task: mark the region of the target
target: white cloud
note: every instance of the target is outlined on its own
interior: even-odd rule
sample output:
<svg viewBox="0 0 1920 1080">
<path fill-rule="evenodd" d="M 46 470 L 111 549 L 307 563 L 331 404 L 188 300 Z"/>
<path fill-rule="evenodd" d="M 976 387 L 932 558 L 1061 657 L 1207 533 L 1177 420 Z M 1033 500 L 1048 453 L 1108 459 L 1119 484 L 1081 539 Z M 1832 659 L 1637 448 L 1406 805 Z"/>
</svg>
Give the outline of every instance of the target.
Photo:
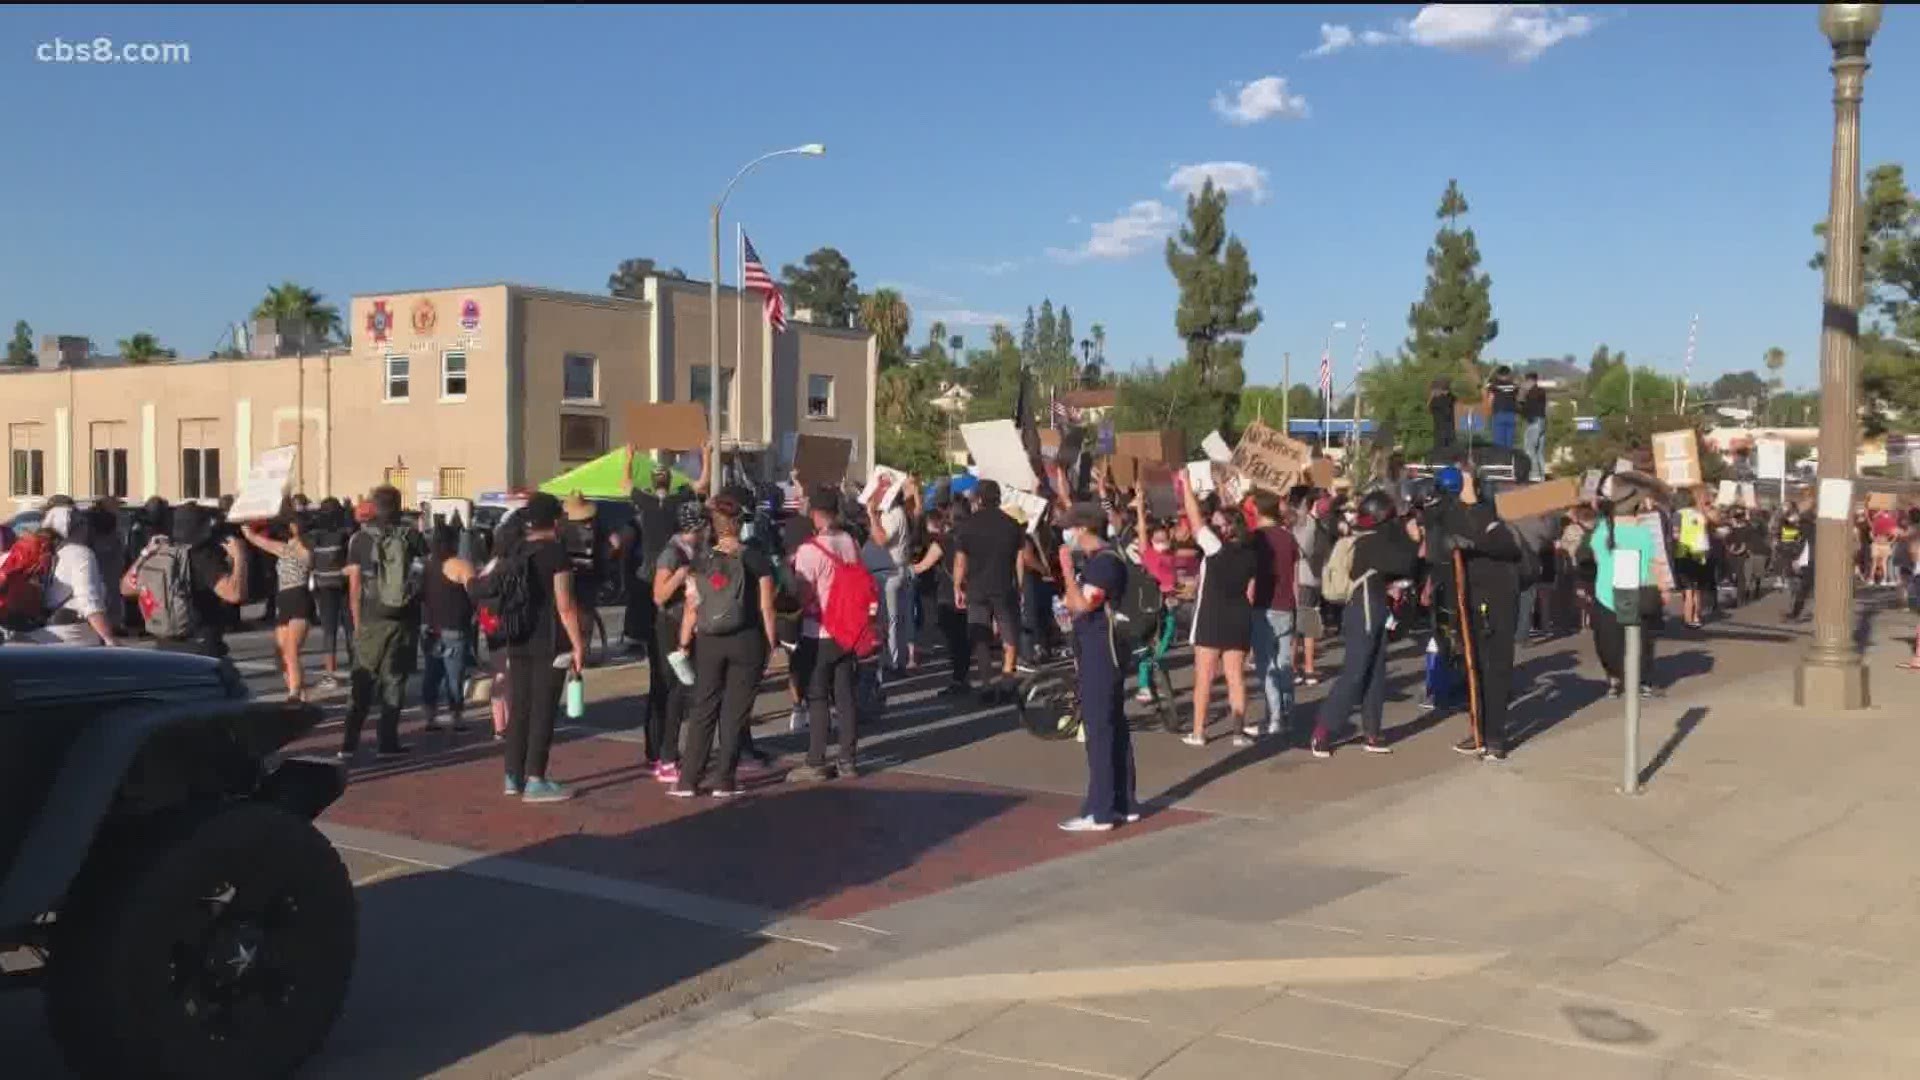
<svg viewBox="0 0 1920 1080">
<path fill-rule="evenodd" d="M 1517 62 L 1529 62 L 1557 43 L 1587 34 L 1594 27 L 1594 20 L 1585 14 L 1568 14 L 1561 5 L 1533 4 L 1431 4 L 1423 7 L 1405 27 L 1407 38 L 1418 45 L 1449 50 L 1498 52 Z"/>
<path fill-rule="evenodd" d="M 943 322 L 949 327 L 990 327 L 996 325 L 1010 325 L 1013 321 L 1011 317 L 1004 314 L 966 309 L 953 309 L 949 310 L 935 310 L 916 313 L 916 321 L 922 325 L 929 325 L 934 322 Z"/>
<path fill-rule="evenodd" d="M 1320 45 L 1304 55 L 1311 57 L 1327 56 L 1344 50 L 1356 44 L 1356 35 L 1349 26 L 1322 23 L 1320 29 L 1321 41 Z"/>
<path fill-rule="evenodd" d="M 1078 225 L 1083 223 L 1082 218 L 1077 214 L 1072 214 L 1066 219 L 1066 223 L 1070 225 Z"/>
<path fill-rule="evenodd" d="M 1591 15 L 1570 13 L 1565 6 L 1554 4 L 1431 4 L 1423 6 L 1411 20 L 1400 20 L 1388 29 L 1365 29 L 1356 36 L 1345 26 L 1322 25 L 1322 44 L 1307 55 L 1322 56 L 1341 51 L 1357 43 L 1364 46 L 1407 44 L 1452 51 L 1497 52 L 1518 63 L 1530 62 L 1558 43 L 1586 35 L 1598 24 Z"/>
<path fill-rule="evenodd" d="M 1024 258 L 995 261 L 990 263 L 979 263 L 969 264 L 966 268 L 974 272 L 990 276 L 999 276 L 1021 268 L 1030 260 Z"/>
<path fill-rule="evenodd" d="M 1083 244 L 1073 249 L 1047 248 L 1047 255 L 1057 261 L 1071 263 L 1093 260 L 1124 259 L 1145 253 L 1155 247 L 1171 232 L 1176 216 L 1172 208 L 1158 201 L 1144 200 L 1133 204 L 1112 220 L 1092 223 L 1090 238 Z"/>
<path fill-rule="evenodd" d="M 1231 123 L 1239 125 L 1253 124 L 1275 117 L 1298 119 L 1306 117 L 1309 111 L 1305 96 L 1288 93 L 1287 80 L 1280 76 L 1267 76 L 1245 84 L 1235 84 L 1235 95 L 1230 99 L 1225 91 L 1216 93 L 1212 101 L 1214 111 Z"/>
<path fill-rule="evenodd" d="M 1265 202 L 1269 194 L 1268 182 L 1270 178 L 1267 170 L 1245 162 L 1208 162 L 1178 166 L 1166 182 L 1166 190 L 1192 194 L 1200 191 L 1205 181 L 1211 179 L 1216 187 L 1232 196 L 1246 195 L 1255 203 Z"/>
</svg>

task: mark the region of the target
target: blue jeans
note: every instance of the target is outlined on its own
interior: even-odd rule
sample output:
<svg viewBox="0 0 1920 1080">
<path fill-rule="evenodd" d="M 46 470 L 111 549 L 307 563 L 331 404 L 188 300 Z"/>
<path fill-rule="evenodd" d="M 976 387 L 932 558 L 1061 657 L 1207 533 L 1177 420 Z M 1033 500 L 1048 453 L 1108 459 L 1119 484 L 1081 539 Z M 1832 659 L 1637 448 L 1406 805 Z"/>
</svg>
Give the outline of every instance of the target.
<svg viewBox="0 0 1920 1080">
<path fill-rule="evenodd" d="M 1517 423 L 1517 414 L 1508 412 L 1494 412 L 1491 417 L 1490 424 L 1491 438 L 1494 446 L 1510 449 L 1514 447 Z"/>
<path fill-rule="evenodd" d="M 1532 478 L 1537 481 L 1546 479 L 1546 424 L 1544 418 L 1528 420 L 1525 426 L 1523 448 L 1531 464 Z"/>
<path fill-rule="evenodd" d="M 424 642 L 425 661 L 422 694 L 426 712 L 429 717 L 437 716 L 443 695 L 453 718 L 460 719 L 465 705 L 465 678 L 468 659 L 465 634 L 451 632 L 427 633 Z"/>
<path fill-rule="evenodd" d="M 1295 611 L 1264 610 L 1256 612 L 1251 629 L 1256 678 L 1267 705 L 1267 728 L 1276 734 L 1285 730 L 1294 702 L 1293 647 Z"/>
<path fill-rule="evenodd" d="M 914 600 L 914 577 L 901 569 L 878 576 L 883 611 L 881 623 L 886 668 L 890 670 L 904 670 L 909 660 L 909 645 L 912 635 L 912 617 L 911 606 Z"/>
</svg>

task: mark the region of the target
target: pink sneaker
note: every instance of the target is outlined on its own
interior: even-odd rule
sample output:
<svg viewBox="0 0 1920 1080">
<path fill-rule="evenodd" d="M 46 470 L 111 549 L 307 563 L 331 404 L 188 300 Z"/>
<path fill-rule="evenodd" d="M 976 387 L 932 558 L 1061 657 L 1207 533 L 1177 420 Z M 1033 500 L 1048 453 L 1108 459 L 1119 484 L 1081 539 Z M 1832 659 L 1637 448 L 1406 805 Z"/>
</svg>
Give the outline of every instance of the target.
<svg viewBox="0 0 1920 1080">
<path fill-rule="evenodd" d="M 653 774 L 654 779 L 662 783 L 676 783 L 680 778 L 681 772 L 678 764 L 671 762 L 661 762 L 655 768 Z"/>
</svg>

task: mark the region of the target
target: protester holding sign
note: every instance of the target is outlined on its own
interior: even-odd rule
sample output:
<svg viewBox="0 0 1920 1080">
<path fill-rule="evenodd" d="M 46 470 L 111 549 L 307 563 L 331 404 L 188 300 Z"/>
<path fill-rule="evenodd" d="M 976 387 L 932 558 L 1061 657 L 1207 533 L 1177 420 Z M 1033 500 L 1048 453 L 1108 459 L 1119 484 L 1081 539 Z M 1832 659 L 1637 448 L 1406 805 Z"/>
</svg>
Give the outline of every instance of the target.
<svg viewBox="0 0 1920 1080">
<path fill-rule="evenodd" d="M 1205 513 L 1195 492 L 1179 477 L 1175 479 L 1184 500 L 1186 516 L 1203 556 L 1191 641 L 1195 649 L 1193 703 L 1193 730 L 1181 740 L 1192 747 L 1204 747 L 1212 684 L 1217 674 L 1225 680 L 1235 746 L 1252 746 L 1247 727 L 1245 664 L 1251 644 L 1256 553 L 1246 540 L 1246 523 L 1240 512 L 1215 509 Z"/>
</svg>

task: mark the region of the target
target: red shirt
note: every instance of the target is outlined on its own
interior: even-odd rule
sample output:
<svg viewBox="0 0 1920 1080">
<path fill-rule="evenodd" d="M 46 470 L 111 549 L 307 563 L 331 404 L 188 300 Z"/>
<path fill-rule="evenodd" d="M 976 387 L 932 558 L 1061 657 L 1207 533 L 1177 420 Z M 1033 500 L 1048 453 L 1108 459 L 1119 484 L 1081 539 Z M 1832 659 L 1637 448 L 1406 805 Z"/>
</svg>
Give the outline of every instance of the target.
<svg viewBox="0 0 1920 1080">
<path fill-rule="evenodd" d="M 1256 609 L 1265 608 L 1276 611 L 1294 611 L 1296 606 L 1296 571 L 1301 552 L 1298 543 L 1287 527 L 1276 525 L 1260 529 L 1254 534 L 1257 538 L 1253 604 Z"/>
</svg>

